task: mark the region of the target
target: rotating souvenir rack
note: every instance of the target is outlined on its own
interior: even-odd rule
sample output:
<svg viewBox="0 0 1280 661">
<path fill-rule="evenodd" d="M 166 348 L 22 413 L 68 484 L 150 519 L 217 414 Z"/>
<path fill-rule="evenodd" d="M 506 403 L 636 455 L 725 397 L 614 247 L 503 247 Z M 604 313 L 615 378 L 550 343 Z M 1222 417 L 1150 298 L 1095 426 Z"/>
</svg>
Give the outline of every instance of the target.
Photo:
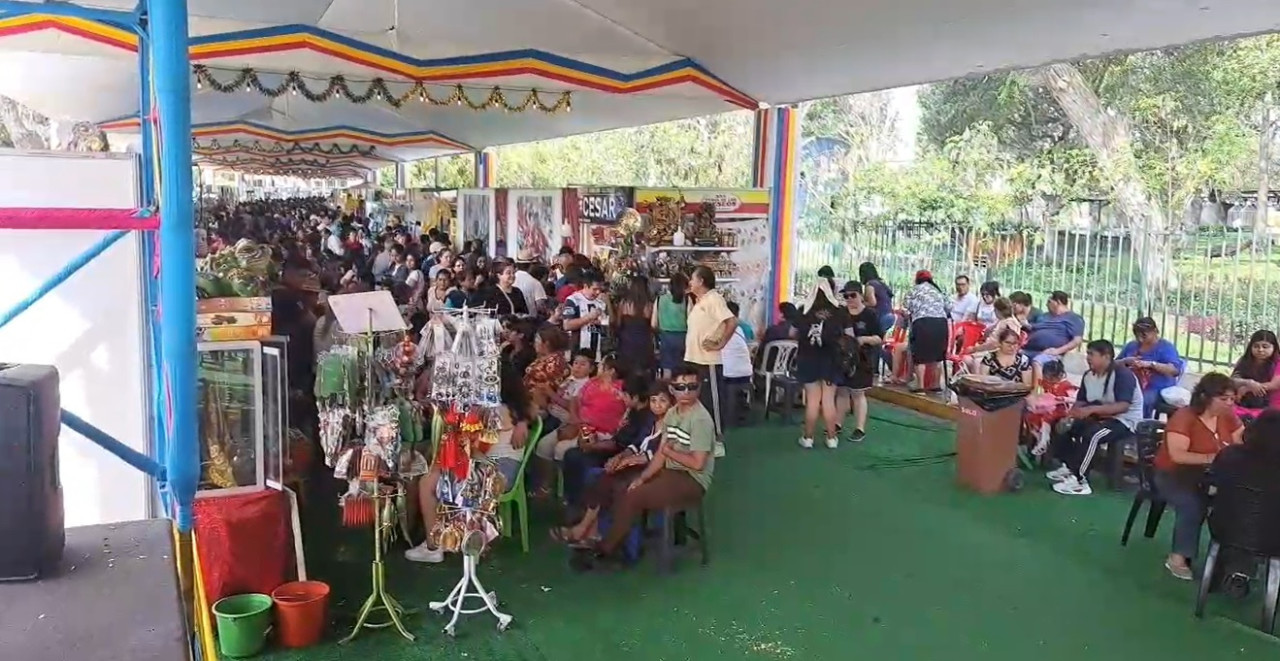
<svg viewBox="0 0 1280 661">
<path fill-rule="evenodd" d="M 437 523 L 429 533 L 431 545 L 447 552 L 463 552 L 463 575 L 444 601 L 430 602 L 429 607 L 439 613 L 453 612 L 444 632 L 452 637 L 460 615 L 489 612 L 497 619 L 499 631 L 507 629 L 513 617 L 498 610 L 496 595 L 484 589 L 477 576 L 478 559 L 488 543 L 499 536 L 498 500 L 506 486 L 494 463 L 484 455 L 486 450 L 498 441 L 500 393 L 499 354 L 501 326 L 490 310 L 465 309 L 446 312 L 429 323 L 423 341 L 423 353 L 432 358 L 430 395 L 438 415 L 441 431 L 432 462 L 440 471 L 437 492 L 439 507 Z M 479 598 L 484 605 L 466 609 L 466 600 Z"/>
<path fill-rule="evenodd" d="M 412 397 L 415 370 L 420 364 L 417 347 L 402 331 L 370 332 L 341 335 L 340 343 L 318 358 L 315 392 L 319 406 L 320 438 L 327 465 L 334 467 L 334 476 L 348 482 L 348 489 L 341 499 L 344 526 L 374 528 L 374 558 L 371 568 L 372 590 L 359 612 L 356 625 L 342 643 L 350 641 L 365 628 L 395 627 L 403 637 L 413 641 L 401 618 L 409 612 L 387 592 L 383 559 L 384 548 L 396 537 L 396 521 L 403 523 L 405 490 L 401 481 L 425 473 L 426 463 L 416 446 L 422 439 L 422 417 Z M 386 611 L 387 621 L 369 622 L 369 618 L 374 611 Z"/>
</svg>

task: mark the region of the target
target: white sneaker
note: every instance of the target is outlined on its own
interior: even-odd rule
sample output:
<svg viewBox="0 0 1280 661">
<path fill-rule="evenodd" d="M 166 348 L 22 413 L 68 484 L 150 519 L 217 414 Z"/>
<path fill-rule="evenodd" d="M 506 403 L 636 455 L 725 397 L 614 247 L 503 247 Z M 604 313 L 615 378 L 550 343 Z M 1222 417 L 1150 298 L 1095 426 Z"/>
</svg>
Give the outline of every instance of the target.
<svg viewBox="0 0 1280 661">
<path fill-rule="evenodd" d="M 814 439 L 809 437 L 802 437 L 798 441 L 801 448 L 807 449 L 811 449 L 814 445 Z"/>
<path fill-rule="evenodd" d="M 829 437 L 825 439 L 825 444 L 827 448 L 832 449 L 836 449 L 839 444 L 838 438 L 834 437 Z"/>
<path fill-rule="evenodd" d="M 1065 465 L 1046 473 L 1046 477 L 1053 482 L 1060 482 L 1072 476 L 1072 471 Z"/>
<path fill-rule="evenodd" d="M 725 446 L 722 441 L 716 441 L 713 454 L 714 458 L 719 459 L 724 457 L 726 453 Z"/>
<path fill-rule="evenodd" d="M 1067 478 L 1054 484 L 1053 488 L 1057 493 L 1065 495 L 1082 496 L 1092 495 L 1092 491 L 1087 481 L 1078 479 L 1073 475 L 1069 475 Z"/>
<path fill-rule="evenodd" d="M 428 563 L 434 564 L 443 562 L 444 558 L 442 550 L 437 548 L 430 548 L 426 541 L 419 545 L 407 550 L 404 555 L 407 560 L 415 562 Z"/>
</svg>

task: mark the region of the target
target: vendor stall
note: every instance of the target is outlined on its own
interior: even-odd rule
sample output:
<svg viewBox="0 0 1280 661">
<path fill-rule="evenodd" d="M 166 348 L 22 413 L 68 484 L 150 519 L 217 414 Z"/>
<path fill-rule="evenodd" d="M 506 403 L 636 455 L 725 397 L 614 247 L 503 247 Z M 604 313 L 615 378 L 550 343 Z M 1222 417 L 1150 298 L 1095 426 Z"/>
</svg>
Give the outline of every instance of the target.
<svg viewBox="0 0 1280 661">
<path fill-rule="evenodd" d="M 761 189 L 637 189 L 634 194 L 635 207 L 643 219 L 643 238 L 650 271 L 658 283 L 669 282 L 670 275 L 677 271 L 688 272 L 697 266 L 707 266 L 715 272 L 717 289 L 740 306 L 742 319 L 760 329 L 767 323 L 766 297 L 771 275 L 770 266 L 773 244 L 769 228 L 769 191 Z"/>
</svg>

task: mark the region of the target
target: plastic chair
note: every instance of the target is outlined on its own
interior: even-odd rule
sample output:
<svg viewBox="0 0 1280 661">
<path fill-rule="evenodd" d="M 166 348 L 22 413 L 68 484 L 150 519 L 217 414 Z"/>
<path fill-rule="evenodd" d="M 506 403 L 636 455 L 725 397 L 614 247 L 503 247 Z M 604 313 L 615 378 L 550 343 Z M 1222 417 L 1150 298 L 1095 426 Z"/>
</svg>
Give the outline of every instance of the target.
<svg viewBox="0 0 1280 661">
<path fill-rule="evenodd" d="M 675 548 L 690 538 L 694 539 L 698 544 L 701 556 L 701 565 L 706 566 L 709 562 L 709 552 L 706 531 L 706 518 L 704 506 L 705 496 L 695 504 L 684 508 L 667 508 L 662 511 L 662 535 L 659 547 L 658 566 L 659 573 L 669 573 L 674 570 Z M 688 515 L 691 512 L 695 513 L 697 520 L 696 529 L 688 524 Z"/>
<path fill-rule="evenodd" d="M 1126 546 L 1133 526 L 1144 504 L 1150 503 L 1143 534 L 1145 538 L 1151 539 L 1155 536 L 1162 516 L 1167 506 L 1156 490 L 1154 482 L 1154 460 L 1159 447 L 1163 440 L 1165 422 L 1150 420 L 1144 420 L 1139 422 L 1135 431 L 1137 441 L 1139 473 L 1139 487 L 1135 495 L 1123 529 L 1121 541 L 1122 546 Z"/>
<path fill-rule="evenodd" d="M 514 485 L 498 499 L 499 511 L 502 522 L 502 537 L 511 537 L 512 510 L 513 504 L 519 511 L 519 520 L 522 550 L 525 554 L 529 552 L 529 532 L 528 519 L 529 507 L 525 484 L 525 474 L 527 465 L 537 446 L 537 440 L 541 437 L 542 421 L 540 417 L 531 423 L 530 430 Z"/>
<path fill-rule="evenodd" d="M 763 378 L 764 391 L 767 397 L 772 393 L 772 379 L 778 375 L 788 375 L 798 346 L 796 340 L 778 340 L 767 344 L 763 348 L 763 355 L 758 367 L 755 371 L 755 376 Z M 766 407 L 769 402 L 766 398 Z"/>
</svg>

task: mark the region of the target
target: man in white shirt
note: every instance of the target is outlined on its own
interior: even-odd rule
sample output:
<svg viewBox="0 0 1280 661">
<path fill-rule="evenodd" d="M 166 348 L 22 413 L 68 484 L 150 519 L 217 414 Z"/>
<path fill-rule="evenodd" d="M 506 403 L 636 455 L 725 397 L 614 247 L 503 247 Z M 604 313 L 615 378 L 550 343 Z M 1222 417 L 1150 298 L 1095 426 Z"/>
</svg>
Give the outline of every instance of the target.
<svg viewBox="0 0 1280 661">
<path fill-rule="evenodd" d="M 972 321 L 976 319 L 979 306 L 981 302 L 977 295 L 971 291 L 971 281 L 967 275 L 956 276 L 955 283 L 956 296 L 952 302 L 950 315 L 953 322 Z"/>
<path fill-rule="evenodd" d="M 547 297 L 545 289 L 541 283 L 529 273 L 529 269 L 538 261 L 532 250 L 523 249 L 518 252 L 515 262 L 516 270 L 514 284 L 522 293 L 530 312 L 534 312 L 536 303 Z"/>
</svg>

